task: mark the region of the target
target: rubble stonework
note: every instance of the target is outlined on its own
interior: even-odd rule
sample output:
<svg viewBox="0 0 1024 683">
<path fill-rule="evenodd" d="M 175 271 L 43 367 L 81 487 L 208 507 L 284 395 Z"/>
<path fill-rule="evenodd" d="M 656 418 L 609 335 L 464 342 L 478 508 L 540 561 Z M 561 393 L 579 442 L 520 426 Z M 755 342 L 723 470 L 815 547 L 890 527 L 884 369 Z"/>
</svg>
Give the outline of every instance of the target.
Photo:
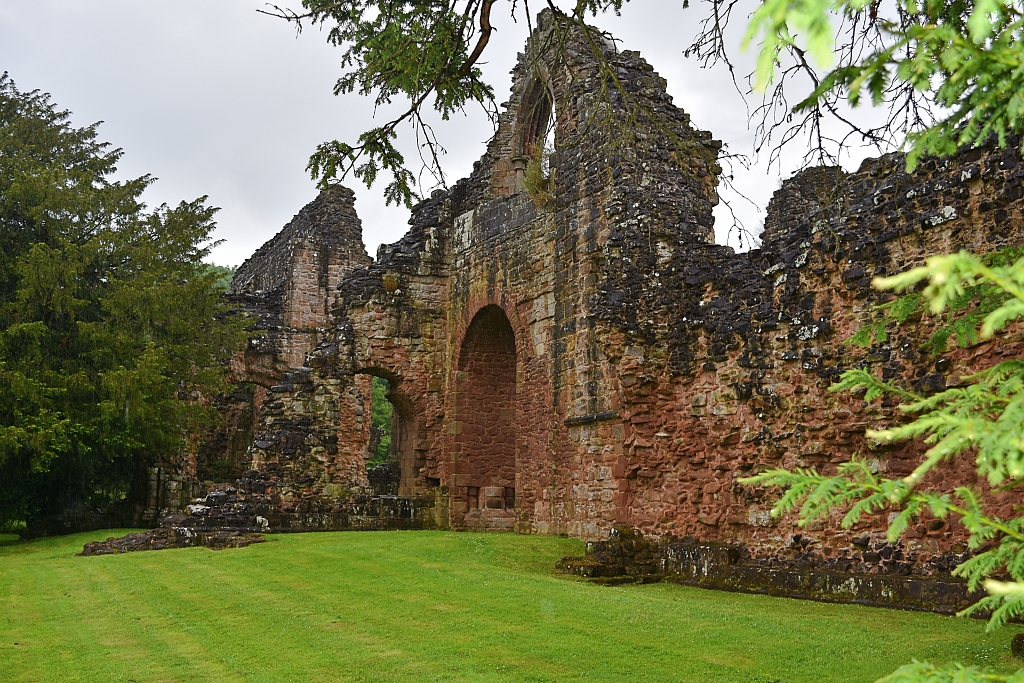
<svg viewBox="0 0 1024 683">
<path fill-rule="evenodd" d="M 586 558 L 565 557 L 556 564 L 556 570 L 602 585 L 666 581 L 707 588 L 831 602 L 849 603 L 953 614 L 972 605 L 986 594 L 982 591 L 970 591 L 965 582 L 948 576 L 948 572 L 934 575 L 856 572 L 834 567 L 821 567 L 816 562 L 804 563 L 799 556 L 783 563 L 749 557 L 744 546 L 699 540 L 691 536 L 678 539 L 666 534 L 654 542 L 633 529 L 613 525 L 607 541 L 588 542 Z M 806 546 L 804 537 L 796 534 L 789 544 L 798 549 Z M 899 548 L 889 547 L 890 552 L 900 553 Z"/>
<path fill-rule="evenodd" d="M 257 317 L 255 328 L 266 333 L 253 339 L 245 354 L 246 378 L 254 381 L 261 370 L 269 373 L 266 382 L 277 379 L 282 369 L 300 367 L 329 324 L 332 296 L 342 278 L 356 268 L 371 262 L 362 241 L 361 223 L 354 209 L 354 194 L 347 188 L 335 185 L 326 189 L 273 238 L 259 249 L 236 270 L 232 281 L 229 298 Z"/>
<path fill-rule="evenodd" d="M 544 14 L 513 74 L 513 91 L 493 138 L 471 176 L 414 207 L 407 235 L 366 258 L 349 191 L 333 185 L 240 269 L 231 292 L 266 331 L 239 362 L 240 374 L 263 387 L 245 465 L 264 476 L 261 502 L 280 515 L 338 514 L 360 496 L 376 496 L 367 473 L 370 375 L 387 378 L 395 414 L 389 495 L 417 502 L 416 525 L 607 538 L 614 524 L 631 526 L 649 537 L 673 536 L 740 547 L 745 567 L 898 575 L 945 575 L 966 550 L 964 530 L 942 520 L 920 519 L 899 547 L 884 544 L 884 514 L 843 531 L 834 520 L 809 531 L 768 515 L 777 492 L 740 487 L 735 480 L 769 466 L 831 468 L 859 453 L 888 475 L 907 473 L 920 458 L 921 443 L 880 446 L 866 441 L 863 432 L 899 421 L 895 406 L 827 391 L 845 368 L 870 367 L 925 392 L 957 384 L 962 376 L 1024 350 L 1019 327 L 985 343 L 932 356 L 922 349 L 935 321 L 919 317 L 889 330 L 887 342 L 865 349 L 842 343 L 880 315 L 873 307 L 891 298 L 870 288 L 870 279 L 920 265 L 928 255 L 964 249 L 983 252 L 1021 243 L 1023 167 L 1016 141 L 1008 151 L 975 149 L 944 160 L 925 160 L 912 175 L 899 154 L 866 161 L 855 174 L 836 168 L 809 169 L 784 182 L 769 205 L 761 248 L 739 254 L 712 241 L 720 144 L 671 102 L 663 81 L 636 52 L 619 51 L 604 37 L 598 42 L 626 96 L 599 97 L 602 73 L 588 41 Z M 556 130 L 547 193 L 527 192 L 526 170 L 550 111 Z M 966 460 L 935 473 L 932 484 L 980 484 Z M 627 126 L 626 98 L 646 113 L 638 129 Z M 999 492 L 993 513 L 1007 513 L 1020 496 Z M 608 142 L 628 133 L 630 145 Z"/>
</svg>

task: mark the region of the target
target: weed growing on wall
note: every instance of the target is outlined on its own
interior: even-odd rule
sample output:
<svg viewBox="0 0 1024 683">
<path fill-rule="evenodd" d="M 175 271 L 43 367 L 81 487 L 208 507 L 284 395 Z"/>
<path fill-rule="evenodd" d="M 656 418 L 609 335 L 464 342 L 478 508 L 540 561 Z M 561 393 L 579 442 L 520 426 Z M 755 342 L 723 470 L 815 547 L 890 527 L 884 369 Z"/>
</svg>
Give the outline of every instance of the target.
<svg viewBox="0 0 1024 683">
<path fill-rule="evenodd" d="M 537 144 L 527 163 L 524 179 L 524 188 L 528 195 L 540 206 L 545 205 L 552 200 L 551 187 L 552 182 L 550 170 L 550 159 L 555 149 Z"/>
</svg>

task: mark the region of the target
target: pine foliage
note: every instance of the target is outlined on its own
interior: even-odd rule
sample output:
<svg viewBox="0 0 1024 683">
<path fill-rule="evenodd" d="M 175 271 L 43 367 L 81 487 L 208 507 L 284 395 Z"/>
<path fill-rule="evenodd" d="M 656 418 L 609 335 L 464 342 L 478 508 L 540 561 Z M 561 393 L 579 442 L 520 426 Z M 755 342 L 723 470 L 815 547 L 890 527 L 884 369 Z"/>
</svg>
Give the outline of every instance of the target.
<svg viewBox="0 0 1024 683">
<path fill-rule="evenodd" d="M 48 515 L 104 506 L 127 495 L 132 481 L 148 464 L 182 457 L 186 439 L 216 418 L 206 400 L 223 387 L 230 353 L 244 342 L 243 321 L 228 315 L 216 285 L 221 275 L 202 262 L 210 251 L 215 209 L 206 205 L 206 197 L 149 212 L 138 198 L 153 179 L 147 176 L 127 181 L 110 180 L 122 152 L 97 139 L 96 125 L 79 128 L 41 92 L 21 92 L 5 73 L 0 79 L 0 524 L 34 520 Z"/>
<path fill-rule="evenodd" d="M 765 88 L 779 72 L 780 56 L 785 52 L 811 56 L 822 67 L 832 67 L 838 54 L 840 64 L 815 81 L 815 90 L 794 108 L 795 113 L 833 104 L 837 92 L 854 108 L 866 98 L 876 107 L 897 98 L 907 98 L 903 116 L 914 122 L 908 135 L 908 169 L 912 172 L 923 155 L 950 156 L 964 146 L 980 145 L 993 141 L 1005 148 L 1011 135 L 1024 130 L 1024 14 L 1020 0 L 897 0 L 889 6 L 866 0 L 763 0 L 751 16 L 746 41 L 759 40 L 761 47 L 756 70 L 757 83 Z M 841 33 L 852 31 L 856 35 L 851 43 L 836 51 L 837 22 Z M 934 122 L 921 121 L 916 110 L 934 105 Z M 900 116 L 894 116 L 889 125 L 896 125 Z"/>
</svg>

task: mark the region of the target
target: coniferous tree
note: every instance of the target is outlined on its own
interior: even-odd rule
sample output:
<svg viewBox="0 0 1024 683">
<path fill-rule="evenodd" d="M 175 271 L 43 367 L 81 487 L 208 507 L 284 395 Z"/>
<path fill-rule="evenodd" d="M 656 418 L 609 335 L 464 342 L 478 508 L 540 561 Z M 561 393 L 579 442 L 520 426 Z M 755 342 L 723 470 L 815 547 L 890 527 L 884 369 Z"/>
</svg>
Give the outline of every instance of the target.
<svg viewBox="0 0 1024 683">
<path fill-rule="evenodd" d="M 230 353 L 244 341 L 243 320 L 227 314 L 216 282 L 222 275 L 201 262 L 209 254 L 215 209 L 206 205 L 206 197 L 149 212 L 139 197 L 153 179 L 147 176 L 123 182 L 110 180 L 122 152 L 97 139 L 96 124 L 79 129 L 42 92 L 20 92 L 6 73 L 0 79 L 0 524 L 36 520 L 51 514 L 104 506 L 127 495 L 133 479 L 147 464 L 181 458 L 188 437 L 217 416 L 205 399 L 223 388 Z"/>
</svg>

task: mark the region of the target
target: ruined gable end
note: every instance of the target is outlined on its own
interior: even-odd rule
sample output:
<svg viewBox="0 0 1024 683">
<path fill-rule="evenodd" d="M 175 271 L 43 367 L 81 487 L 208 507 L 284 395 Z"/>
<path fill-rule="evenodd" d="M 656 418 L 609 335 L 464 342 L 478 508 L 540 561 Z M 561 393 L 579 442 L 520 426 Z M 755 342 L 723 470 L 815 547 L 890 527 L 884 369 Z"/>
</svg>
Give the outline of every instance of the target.
<svg viewBox="0 0 1024 683">
<path fill-rule="evenodd" d="M 264 336 L 254 338 L 246 356 L 262 356 L 261 365 L 276 368 L 293 368 L 303 366 L 306 354 L 319 342 L 319 332 L 328 327 L 333 294 L 343 276 L 371 261 L 362 242 L 361 224 L 354 207 L 354 192 L 340 185 L 330 185 L 322 190 L 317 198 L 308 204 L 276 235 L 261 247 L 237 269 L 228 296 L 256 317 L 255 329 L 265 332 Z"/>
</svg>

